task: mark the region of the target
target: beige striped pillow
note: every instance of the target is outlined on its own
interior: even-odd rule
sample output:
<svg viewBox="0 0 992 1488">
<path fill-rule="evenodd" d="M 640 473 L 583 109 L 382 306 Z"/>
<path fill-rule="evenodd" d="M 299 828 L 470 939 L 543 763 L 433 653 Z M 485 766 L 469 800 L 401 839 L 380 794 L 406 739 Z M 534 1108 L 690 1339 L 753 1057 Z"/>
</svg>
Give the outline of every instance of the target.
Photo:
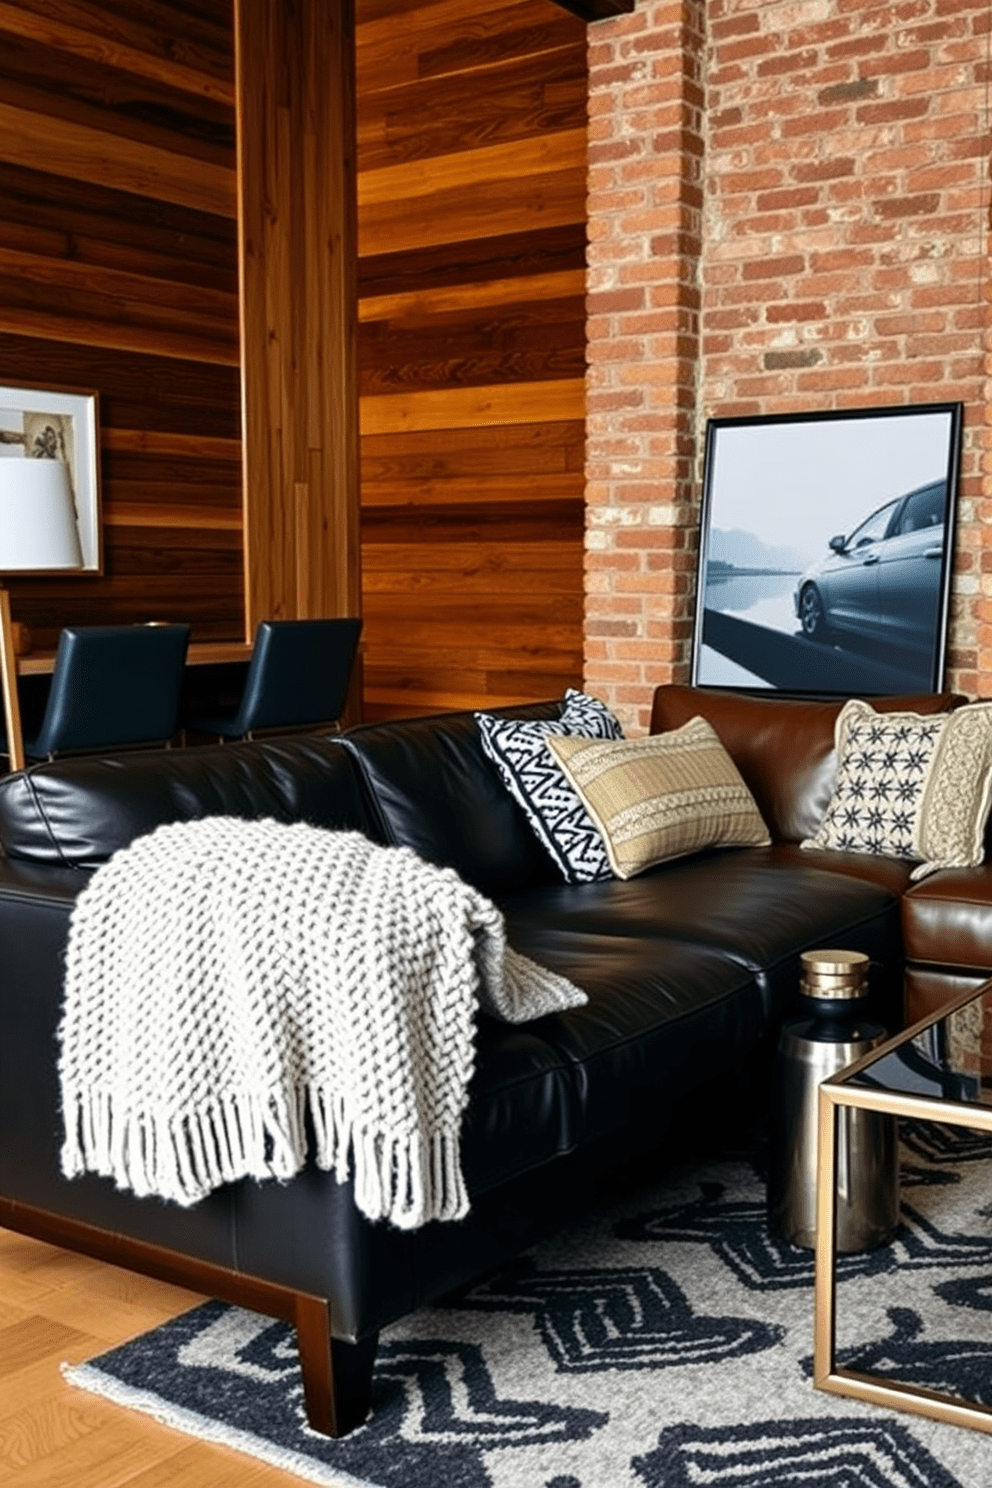
<svg viewBox="0 0 992 1488">
<path fill-rule="evenodd" d="M 698 716 L 673 732 L 627 740 L 603 741 L 549 736 L 546 743 L 580 796 L 602 836 L 614 873 L 625 880 L 660 862 L 711 847 L 766 845 L 772 840 L 751 793 L 710 724 Z"/>
</svg>

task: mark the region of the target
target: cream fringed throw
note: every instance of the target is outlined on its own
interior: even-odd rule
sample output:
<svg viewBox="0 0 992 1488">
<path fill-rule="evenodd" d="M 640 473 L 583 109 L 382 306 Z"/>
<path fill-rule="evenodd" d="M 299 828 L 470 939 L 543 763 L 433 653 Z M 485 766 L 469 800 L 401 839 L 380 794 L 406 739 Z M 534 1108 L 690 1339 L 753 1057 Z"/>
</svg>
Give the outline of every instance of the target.
<svg viewBox="0 0 992 1488">
<path fill-rule="evenodd" d="M 245 1177 L 289 1179 L 306 1158 L 305 1111 L 313 1118 L 317 1164 L 343 1181 L 354 1173 L 356 1205 L 371 1219 L 386 1218 L 404 1228 L 463 1215 L 469 1207 L 459 1162 L 459 1131 L 474 1059 L 474 1021 L 478 1006 L 514 1022 L 587 1001 L 585 993 L 507 947 L 500 911 L 450 870 L 430 866 L 409 849 L 377 847 L 357 832 L 328 832 L 308 825 L 217 817 L 162 826 L 123 849 L 98 870 L 76 904 L 68 945 L 60 1063 L 65 1138 L 61 1160 L 66 1177 L 94 1170 L 139 1195 L 156 1194 L 188 1206 L 222 1183 Z"/>
</svg>

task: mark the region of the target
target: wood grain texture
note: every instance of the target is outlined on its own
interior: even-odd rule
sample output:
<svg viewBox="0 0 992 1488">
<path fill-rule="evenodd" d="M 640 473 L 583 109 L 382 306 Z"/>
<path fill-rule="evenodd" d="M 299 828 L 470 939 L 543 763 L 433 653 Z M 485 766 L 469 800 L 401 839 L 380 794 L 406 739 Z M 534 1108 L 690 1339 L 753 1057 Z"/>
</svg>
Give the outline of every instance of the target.
<svg viewBox="0 0 992 1488">
<path fill-rule="evenodd" d="M 235 297 L 221 291 L 32 253 L 0 247 L 0 321 L 8 330 L 50 340 L 70 340 L 77 343 L 236 366 L 239 360 Z"/>
<path fill-rule="evenodd" d="M 366 204 L 359 221 L 359 253 L 375 255 L 399 249 L 426 249 L 439 239 L 466 241 L 475 238 L 486 239 L 525 232 L 538 220 L 553 228 L 574 224 L 577 199 L 585 196 L 586 168 L 578 166 L 565 170 L 550 169 L 542 173 L 529 174 L 519 181 L 507 176 L 480 184 L 478 189 L 455 187 L 419 194 L 408 201 L 396 198 Z"/>
<path fill-rule="evenodd" d="M 585 275 L 582 269 L 570 271 L 486 280 L 472 284 L 429 286 L 422 289 L 410 289 L 396 293 L 365 297 L 359 304 L 359 322 L 366 323 L 405 318 L 412 322 L 419 316 L 472 311 L 477 315 L 480 308 L 510 307 L 520 303 L 533 313 L 531 307 L 543 307 L 556 299 L 584 297 Z M 585 320 L 584 305 L 581 320 L 584 335 Z"/>
<path fill-rule="evenodd" d="M 586 27 L 546 0 L 430 0 L 415 7 L 400 0 L 359 0 L 357 40 L 359 176 L 359 321 L 365 716 L 377 718 L 546 697 L 580 680 L 582 645 L 585 319 Z"/>
<path fill-rule="evenodd" d="M 511 502 L 553 501 L 560 502 L 582 500 L 583 480 L 581 474 L 550 475 L 527 472 L 517 476 L 476 474 L 460 479 L 428 479 L 414 481 L 362 480 L 363 508 L 367 513 L 375 508 L 408 506 L 414 508 L 455 505 L 461 507 L 505 505 Z"/>
<path fill-rule="evenodd" d="M 244 625 L 233 77 L 233 28 L 229 0 L 46 0 L 0 0 L 0 337 L 4 384 L 25 387 L 68 386 L 100 393 L 105 569 L 103 576 L 11 580 L 14 616 L 29 625 L 35 648 L 52 647 L 63 624 L 128 622 L 157 618 L 192 620 L 196 639 L 243 640 Z"/>
<path fill-rule="evenodd" d="M 241 454 L 241 441 L 237 438 L 199 436 L 183 432 L 173 433 L 144 429 L 104 428 L 102 439 L 103 449 L 113 454 L 148 453 L 172 457 L 184 463 L 191 459 L 201 461 L 214 461 L 223 471 L 234 466 L 240 476 Z"/>
<path fill-rule="evenodd" d="M 475 193 L 499 181 L 519 182 L 531 176 L 546 176 L 550 170 L 584 169 L 586 162 L 586 130 L 574 128 L 549 134 L 540 134 L 509 142 L 458 150 L 435 157 L 419 158 L 362 172 L 359 177 L 358 200 L 360 209 L 397 201 L 406 203 L 421 197 L 436 199 L 443 192 Z"/>
<path fill-rule="evenodd" d="M 0 584 L 0 686 L 4 721 L 7 764 L 10 771 L 23 769 L 25 763 L 24 748 L 18 692 L 16 682 L 17 670 L 13 624 L 8 591 Z"/>
<path fill-rule="evenodd" d="M 443 443 L 434 431 L 369 436 L 362 440 L 363 491 L 365 482 L 403 482 L 412 488 L 432 480 L 441 483 L 483 475 L 496 478 L 519 479 L 531 473 L 552 474 L 574 473 L 581 482 L 584 463 L 584 425 L 581 420 L 526 424 L 516 428 L 511 441 L 502 427 L 492 425 L 445 430 Z"/>
<path fill-rule="evenodd" d="M 239 130 L 239 219 L 241 235 L 246 609 L 249 634 L 260 619 L 358 613 L 359 597 L 357 386 L 355 368 L 355 275 L 354 14 L 351 0 L 332 6 L 308 0 L 290 9 L 278 0 L 236 0 L 236 29 Z"/>
<path fill-rule="evenodd" d="M 39 134 L 36 111 L 0 102 L 0 160 L 98 184 L 111 180 L 136 195 L 173 202 L 190 208 L 233 216 L 235 211 L 235 174 L 225 166 L 198 160 L 162 148 L 121 138 L 113 133 L 47 115 L 43 134 Z"/>
<path fill-rule="evenodd" d="M 444 429 L 497 423 L 506 426 L 551 420 L 574 420 L 583 416 L 584 408 L 584 383 L 579 378 L 472 388 L 456 388 L 368 397 L 362 398 L 360 408 L 362 434 L 394 432 L 402 430 Z"/>
<path fill-rule="evenodd" d="M 546 0 L 520 0 L 516 3 L 491 4 L 484 0 L 434 0 L 433 4 L 413 6 L 406 0 L 360 0 L 357 57 L 359 91 L 363 98 L 378 90 L 473 69 L 482 71 L 507 60 L 551 51 L 569 44 L 585 45 L 585 28 Z"/>
<path fill-rule="evenodd" d="M 59 1371 L 63 1360 L 79 1363 L 196 1306 L 204 1298 L 184 1288 L 143 1277 L 3 1230 L 0 1234 L 0 1358 L 3 1362 L 0 1392 L 0 1478 L 11 1488 L 44 1488 L 71 1484 L 73 1488 L 104 1488 L 126 1482 L 137 1488 L 169 1488 L 179 1482 L 186 1488 L 287 1488 L 287 1473 L 229 1450 L 187 1437 L 152 1420 L 68 1385 Z"/>
<path fill-rule="evenodd" d="M 460 306 L 448 308 L 408 302 L 396 307 L 389 316 L 365 321 L 359 358 L 359 384 L 361 396 L 445 388 L 585 378 L 585 296 L 569 296 L 546 282 L 527 300 L 520 293 L 514 300 L 494 303 L 483 286 Z M 486 344 L 480 346 L 479 319 L 485 320 Z"/>
<path fill-rule="evenodd" d="M 431 81 L 422 78 L 387 90 L 370 93 L 364 101 L 358 142 L 365 171 L 475 149 L 485 146 L 530 141 L 538 129 L 545 135 L 585 129 L 587 70 L 584 36 L 579 42 L 552 52 L 541 52 L 502 62 L 488 80 L 500 89 L 501 107 L 490 112 L 479 109 L 478 78 L 470 67 Z"/>
<path fill-rule="evenodd" d="M 48 41 L 25 40 L 8 32 L 4 52 L 4 66 L 0 79 L 0 101 L 103 132 L 109 128 L 119 138 L 183 154 L 230 170 L 233 166 L 233 144 L 230 134 L 230 104 L 190 94 L 63 51 Z"/>
<path fill-rule="evenodd" d="M 178 64 L 206 77 L 221 78 L 233 83 L 233 20 L 230 0 L 199 0 L 193 5 L 174 4 L 169 0 L 16 0 L 16 9 L 37 16 L 49 25 L 69 24 L 82 30 L 90 37 L 118 47 L 125 46 L 150 59 Z"/>
<path fill-rule="evenodd" d="M 238 294 L 236 225 L 232 219 L 131 195 L 107 185 L 99 186 L 0 162 L 0 245 L 79 264 L 93 264 L 143 275 L 169 283 L 186 283 Z"/>
<path fill-rule="evenodd" d="M 7 35 L 41 43 L 64 55 L 162 84 L 170 88 L 234 106 L 234 80 L 224 76 L 211 76 L 198 69 L 149 52 L 107 35 L 58 19 L 49 7 L 47 16 L 33 14 L 21 5 L 0 3 L 0 29 Z M 98 16 L 89 15 L 87 19 L 91 25 Z"/>
<path fill-rule="evenodd" d="M 418 293 L 467 286 L 470 290 L 484 282 L 500 282 L 518 276 L 580 273 L 584 278 L 586 239 L 584 218 L 553 226 L 532 223 L 521 232 L 476 239 L 459 239 L 449 243 L 437 242 L 424 249 L 361 255 L 358 265 L 360 316 L 364 314 L 365 301 L 408 292 Z"/>
</svg>

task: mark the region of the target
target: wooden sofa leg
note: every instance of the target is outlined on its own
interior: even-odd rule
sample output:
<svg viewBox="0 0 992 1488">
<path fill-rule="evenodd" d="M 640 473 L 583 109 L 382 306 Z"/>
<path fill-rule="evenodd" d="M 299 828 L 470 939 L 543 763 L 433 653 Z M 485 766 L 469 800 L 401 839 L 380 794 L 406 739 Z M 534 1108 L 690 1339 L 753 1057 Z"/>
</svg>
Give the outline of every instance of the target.
<svg viewBox="0 0 992 1488">
<path fill-rule="evenodd" d="M 342 1436 L 363 1422 L 370 1410 L 372 1374 L 378 1339 L 377 1333 L 354 1345 L 331 1338 L 329 1301 L 115 1232 L 0 1196 L 0 1226 L 169 1282 L 295 1324 L 308 1419 L 313 1429 L 334 1437 Z"/>
<path fill-rule="evenodd" d="M 377 1333 L 354 1344 L 332 1338 L 330 1331 L 330 1312 L 326 1301 L 310 1296 L 298 1295 L 295 1322 L 308 1422 L 312 1429 L 332 1437 L 342 1437 L 364 1421 L 370 1409 L 372 1376 L 378 1338 Z"/>
</svg>

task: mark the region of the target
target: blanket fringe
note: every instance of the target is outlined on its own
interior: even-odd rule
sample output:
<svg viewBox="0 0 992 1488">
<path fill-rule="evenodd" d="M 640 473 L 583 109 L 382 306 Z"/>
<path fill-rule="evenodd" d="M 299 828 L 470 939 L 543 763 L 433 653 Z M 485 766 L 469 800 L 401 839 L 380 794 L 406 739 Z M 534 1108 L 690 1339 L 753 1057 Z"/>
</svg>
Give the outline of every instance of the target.
<svg viewBox="0 0 992 1488">
<path fill-rule="evenodd" d="M 232 1093 L 180 1119 L 126 1109 L 126 1104 L 108 1093 L 64 1093 L 65 1137 L 61 1153 L 62 1172 L 72 1178 L 92 1170 L 141 1197 L 157 1194 L 187 1208 L 221 1185 L 247 1177 L 287 1181 L 303 1168 L 307 1155 L 306 1112 L 309 1107 L 316 1141 L 315 1163 L 343 1183 L 353 1176 L 356 1204 L 371 1220 L 386 1218 L 399 1228 L 415 1228 L 430 1218 L 454 1220 L 468 1212 L 469 1202 L 460 1168 L 458 1131 L 438 1130 L 425 1137 L 418 1131 L 384 1137 L 367 1128 L 355 1126 L 340 1095 L 314 1088 L 296 1093 L 270 1092 L 262 1099 Z"/>
<path fill-rule="evenodd" d="M 386 1218 L 399 1228 L 415 1228 L 430 1218 L 449 1220 L 461 1218 L 469 1211 L 469 1200 L 460 1169 L 458 1130 L 438 1130 L 426 1136 L 417 1130 L 383 1136 L 368 1128 L 357 1128 L 347 1113 L 346 1101 L 340 1095 L 318 1087 L 309 1090 L 309 1105 L 314 1128 L 317 1167 L 333 1171 L 341 1183 L 354 1176 L 356 1206 L 370 1219 Z"/>
</svg>

